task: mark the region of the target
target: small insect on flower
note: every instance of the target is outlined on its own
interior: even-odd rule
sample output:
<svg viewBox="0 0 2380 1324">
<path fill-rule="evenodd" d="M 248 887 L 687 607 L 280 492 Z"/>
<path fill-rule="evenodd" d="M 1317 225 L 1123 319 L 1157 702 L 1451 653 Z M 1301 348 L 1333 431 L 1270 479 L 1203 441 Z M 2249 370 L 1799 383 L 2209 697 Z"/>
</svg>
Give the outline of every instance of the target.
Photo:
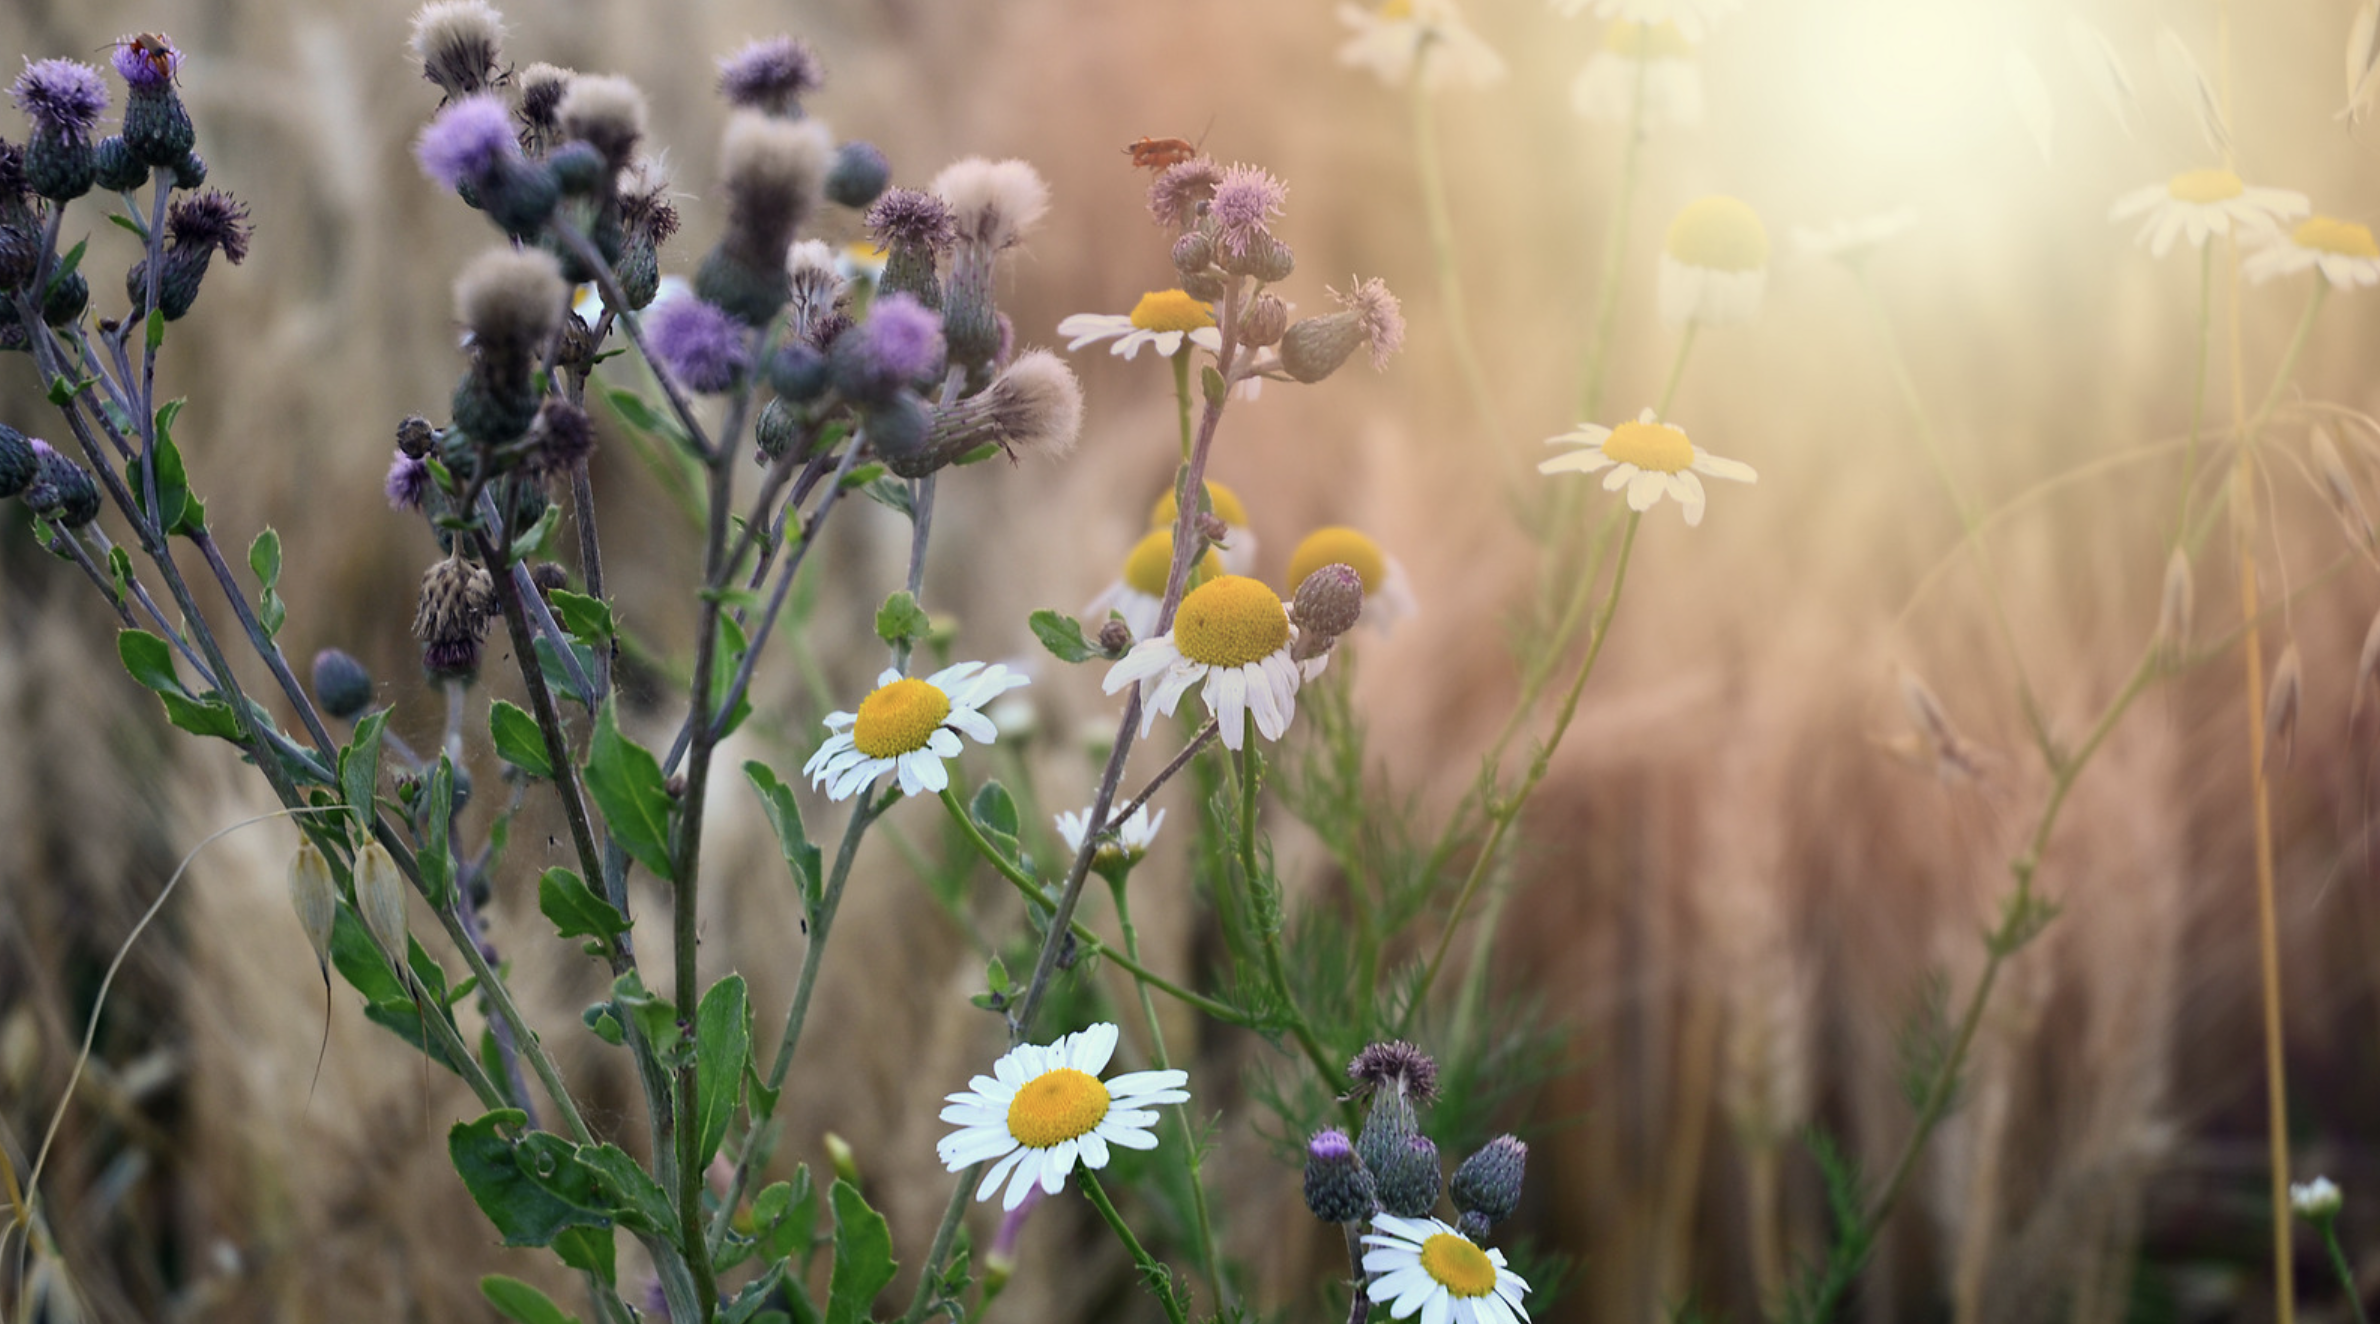
<svg viewBox="0 0 2380 1324">
<path fill-rule="evenodd" d="M 171 79 L 174 74 L 173 48 L 168 38 L 160 34 L 142 33 L 125 39 L 118 44 L 144 61 L 162 79 Z"/>
<path fill-rule="evenodd" d="M 1161 171 L 1196 158 L 1200 145 L 1178 137 L 1154 138 L 1145 136 L 1127 145 L 1122 149 L 1131 157 L 1131 167 Z"/>
</svg>

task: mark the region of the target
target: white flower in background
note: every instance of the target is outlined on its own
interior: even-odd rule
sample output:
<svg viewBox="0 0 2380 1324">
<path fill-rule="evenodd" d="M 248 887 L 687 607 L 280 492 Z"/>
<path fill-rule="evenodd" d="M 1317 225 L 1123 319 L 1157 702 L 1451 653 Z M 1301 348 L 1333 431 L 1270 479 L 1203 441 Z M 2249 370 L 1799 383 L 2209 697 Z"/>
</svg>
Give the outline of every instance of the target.
<svg viewBox="0 0 2380 1324">
<path fill-rule="evenodd" d="M 1527 1283 L 1509 1269 L 1501 1250 L 1481 1248 L 1454 1228 L 1436 1218 L 1410 1219 L 1382 1212 L 1372 1219 L 1373 1232 L 1364 1235 L 1363 1269 L 1375 1276 L 1368 1288 L 1371 1302 L 1388 1304 L 1391 1319 L 1403 1320 L 1420 1313 L 1423 1324 L 1516 1324 L 1529 1318 L 1520 1300 L 1529 1291 Z"/>
<path fill-rule="evenodd" d="M 1186 1073 L 1180 1070 L 1142 1071 L 1100 1080 L 1118 1041 L 1116 1025 L 1097 1023 L 1046 1046 L 1018 1045 L 996 1061 L 989 1076 L 972 1077 L 968 1090 L 950 1094 L 939 1118 L 962 1128 L 938 1141 L 937 1156 L 952 1173 L 997 1158 L 978 1186 L 975 1198 L 986 1201 L 1005 1179 L 1004 1209 L 1015 1210 L 1035 1186 L 1054 1196 L 1078 1162 L 1094 1170 L 1108 1165 L 1111 1145 L 1137 1149 L 1155 1149 L 1159 1105 L 1186 1102 Z"/>
<path fill-rule="evenodd" d="M 2257 284 L 2314 267 L 2334 287 L 2350 289 L 2380 285 L 2380 248 L 2368 226 L 2317 214 L 2245 259 L 2242 270 Z"/>
<path fill-rule="evenodd" d="M 834 265 L 837 272 L 846 281 L 871 287 L 880 279 L 889 259 L 889 248 L 864 240 L 856 240 L 843 245 L 834 255 Z"/>
<path fill-rule="evenodd" d="M 1794 227 L 1793 235 L 1796 248 L 1804 257 L 1818 259 L 1831 258 L 1855 264 L 1877 247 L 1914 227 L 1919 215 L 1913 207 L 1903 207 L 1892 211 L 1852 220 L 1837 220 L 1824 227 Z"/>
<path fill-rule="evenodd" d="M 961 733 L 985 744 L 996 739 L 996 727 L 979 709 L 1000 694 L 1030 682 L 1004 665 L 963 661 L 920 681 L 888 668 L 878 677 L 878 687 L 861 704 L 857 712 L 834 712 L 823 720 L 834 734 L 804 763 L 803 771 L 835 801 L 847 799 L 887 773 L 896 773 L 904 794 L 940 793 L 950 782 L 943 762 L 961 752 Z"/>
<path fill-rule="evenodd" d="M 1764 294 L 1770 247 L 1766 231 L 1755 210 L 1739 200 L 1725 195 L 1709 195 L 1687 205 L 1673 220 L 1666 234 L 1657 282 L 1660 318 L 1667 325 L 1721 325 L 1751 321 L 1758 314 Z"/>
<path fill-rule="evenodd" d="M 1220 352 L 1221 338 L 1209 305 L 1178 289 L 1144 293 L 1131 313 L 1122 315 L 1086 313 L 1070 315 L 1058 324 L 1058 334 L 1072 338 L 1066 347 L 1070 352 L 1101 339 L 1117 339 L 1110 352 L 1130 361 L 1144 345 L 1153 345 L 1162 356 L 1170 357 L 1181 351 L 1184 340 L 1215 354 Z"/>
<path fill-rule="evenodd" d="M 1138 681 L 1156 680 L 1153 691 L 1144 695 L 1141 734 L 1145 738 L 1159 713 L 1171 716 L 1185 692 L 1203 682 L 1202 699 L 1217 722 L 1223 743 L 1233 751 L 1242 747 L 1248 716 L 1265 739 L 1278 741 L 1294 716 L 1296 692 L 1303 678 L 1327 659 L 1327 655 L 1304 664 L 1291 660 L 1296 631 L 1279 596 L 1263 581 L 1225 574 L 1186 594 L 1167 633 L 1142 640 L 1107 673 L 1102 689 L 1111 695 Z"/>
<path fill-rule="evenodd" d="M 1649 24 L 1673 23 L 1687 40 L 1697 42 L 1704 39 L 1711 24 L 1740 7 L 1742 0 L 1552 0 L 1552 7 L 1563 16 L 1574 16 L 1583 11 L 1591 11 L 1593 16 Z"/>
<path fill-rule="evenodd" d="M 1354 32 L 1336 55 L 1340 63 L 1368 69 L 1391 86 L 1402 86 L 1420 65 L 1424 86 L 1432 90 L 1455 86 L 1485 86 L 1501 80 L 1507 71 L 1503 60 L 1466 24 L 1453 0 L 1384 0 L 1374 8 L 1343 2 L 1335 9 L 1340 21 Z"/>
<path fill-rule="evenodd" d="M 591 327 L 601 318 L 606 306 L 599 287 L 592 282 L 575 287 L 571 310 Z M 666 301 L 691 295 L 692 286 L 684 277 L 666 274 L 659 279 L 654 299 L 647 305 L 647 311 Z M 467 330 L 463 336 L 463 344 L 467 349 L 471 339 Z"/>
<path fill-rule="evenodd" d="M 1152 530 L 1129 552 L 1120 578 L 1101 591 L 1084 609 L 1084 618 L 1094 629 L 1112 612 L 1121 617 L 1137 642 L 1155 634 L 1173 558 L 1173 540 L 1171 527 Z M 1188 589 L 1227 571 L 1222 559 L 1213 547 L 1208 549 L 1201 565 L 1192 569 Z"/>
<path fill-rule="evenodd" d="M 2236 173 L 2222 169 L 2199 169 L 2179 173 L 2165 183 L 2146 186 L 2121 196 L 2108 213 L 2112 223 L 2144 216 L 2135 240 L 2148 246 L 2153 256 L 2164 257 L 2177 237 L 2186 236 L 2193 248 L 2202 247 L 2209 237 L 2235 233 L 2249 241 L 2279 236 L 2283 224 L 2305 216 L 2311 211 L 2307 196 L 2289 190 L 2246 186 Z"/>
<path fill-rule="evenodd" d="M 1344 526 L 1327 526 L 1308 535 L 1291 554 L 1286 585 L 1292 597 L 1310 574 L 1330 564 L 1345 564 L 1355 571 L 1363 586 L 1362 620 L 1384 634 L 1398 621 L 1417 613 L 1418 605 L 1409 576 L 1400 562 L 1383 550 L 1377 542 L 1357 530 Z"/>
<path fill-rule="evenodd" d="M 1218 548 L 1224 568 L 1231 574 L 1249 574 L 1254 567 L 1258 543 L 1245 507 L 1234 491 L 1220 482 L 1209 480 L 1205 485 L 1208 506 L 1226 527 L 1223 544 Z M 1178 511 L 1173 491 L 1169 486 L 1152 506 L 1148 523 L 1151 529 L 1171 529 L 1176 523 Z M 1253 385 L 1258 379 L 1251 379 L 1242 386 Z"/>
<path fill-rule="evenodd" d="M 1635 119 L 1641 78 L 1642 123 L 1647 130 L 1699 125 L 1704 113 L 1703 77 L 1693 57 L 1693 46 L 1672 22 L 1654 26 L 1622 19 L 1609 25 L 1601 48 L 1592 56 L 1570 86 L 1573 111 L 1591 123 L 1624 127 Z"/>
<path fill-rule="evenodd" d="M 1133 812 L 1099 848 L 1097 855 L 1102 858 L 1119 853 L 1126 862 L 1136 862 L 1148 852 L 1167 812 L 1161 808 L 1152 815 L 1147 805 L 1143 804 Z M 1054 816 L 1056 829 L 1070 850 L 1078 854 L 1082 848 L 1090 816 L 1090 808 L 1079 811 L 1060 812 Z"/>
<path fill-rule="evenodd" d="M 1583 423 L 1578 430 L 1549 439 L 1549 444 L 1578 443 L 1583 448 L 1540 463 L 1540 473 L 1572 471 L 1591 473 L 1610 468 L 1602 484 L 1607 492 L 1625 487 L 1630 509 L 1640 512 L 1650 509 L 1665 494 L 1680 504 L 1689 527 L 1701 523 L 1707 498 L 1698 474 L 1748 483 L 1758 481 L 1751 466 L 1712 455 L 1694 446 L 1681 429 L 1657 422 L 1652 409 L 1642 410 L 1639 419 L 1610 429 Z"/>
<path fill-rule="evenodd" d="M 2318 1176 L 2311 1181 L 2304 1183 L 2292 1183 L 2289 1188 L 2290 1202 L 2294 1213 L 2311 1220 L 2321 1220 L 2334 1217 L 2343 1205 L 2343 1195 L 2338 1186 L 2326 1177 Z"/>
</svg>

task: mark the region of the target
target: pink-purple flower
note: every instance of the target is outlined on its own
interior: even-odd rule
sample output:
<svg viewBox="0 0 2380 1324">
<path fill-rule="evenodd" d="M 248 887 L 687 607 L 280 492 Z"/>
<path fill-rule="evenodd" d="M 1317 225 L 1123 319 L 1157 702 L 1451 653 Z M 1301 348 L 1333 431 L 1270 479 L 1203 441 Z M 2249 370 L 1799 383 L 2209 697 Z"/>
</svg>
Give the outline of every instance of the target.
<svg viewBox="0 0 2380 1324">
<path fill-rule="evenodd" d="M 482 93 L 449 104 L 417 135 L 414 155 L 426 174 L 450 190 L 484 176 L 501 164 L 521 157 L 508 109 L 497 96 Z"/>
<path fill-rule="evenodd" d="M 654 307 L 646 322 L 653 353 L 661 365 L 689 389 L 701 393 L 720 393 L 731 389 L 751 367 L 744 326 L 719 307 L 701 299 L 688 297 L 667 300 Z"/>
</svg>

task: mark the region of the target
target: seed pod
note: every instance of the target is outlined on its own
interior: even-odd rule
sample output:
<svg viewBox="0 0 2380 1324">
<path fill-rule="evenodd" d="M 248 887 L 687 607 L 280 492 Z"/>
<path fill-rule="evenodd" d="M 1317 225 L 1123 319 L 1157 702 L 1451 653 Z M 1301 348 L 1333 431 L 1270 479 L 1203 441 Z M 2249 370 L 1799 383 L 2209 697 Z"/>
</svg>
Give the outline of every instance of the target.
<svg viewBox="0 0 2380 1324">
<path fill-rule="evenodd" d="M 330 944 L 336 917 L 336 891 L 327 862 L 318 847 L 310 840 L 302 840 L 289 868 L 289 888 L 293 905 L 326 981 Z"/>
<path fill-rule="evenodd" d="M 2302 662 L 2298 647 L 2294 641 L 2284 649 L 2268 688 L 2265 716 L 2266 741 L 2265 764 L 2270 765 L 2276 744 L 2282 749 L 2281 759 L 2285 768 L 2293 761 L 2295 733 L 2302 704 Z"/>
<path fill-rule="evenodd" d="M 2362 502 L 2354 480 L 2327 426 L 2317 425 L 2311 431 L 2309 448 L 2314 467 L 2323 485 L 2325 495 L 2337 515 L 2353 536 L 2366 548 L 2375 544 L 2375 524 Z"/>
<path fill-rule="evenodd" d="M 366 927 L 401 972 L 405 967 L 409 944 L 403 881 L 391 854 L 376 841 L 367 843 L 358 855 L 354 871 L 355 905 Z"/>
</svg>

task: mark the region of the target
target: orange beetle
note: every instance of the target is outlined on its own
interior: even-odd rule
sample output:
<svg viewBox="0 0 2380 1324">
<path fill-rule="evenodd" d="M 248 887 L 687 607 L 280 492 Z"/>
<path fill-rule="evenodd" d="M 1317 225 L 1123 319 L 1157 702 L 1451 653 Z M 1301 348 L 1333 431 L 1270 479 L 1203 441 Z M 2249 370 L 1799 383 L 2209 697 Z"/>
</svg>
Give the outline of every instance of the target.
<svg viewBox="0 0 2380 1324">
<path fill-rule="evenodd" d="M 1131 167 L 1162 170 L 1193 159 L 1198 154 L 1198 145 L 1181 138 L 1153 138 L 1144 136 L 1122 149 L 1131 157 Z"/>
</svg>

